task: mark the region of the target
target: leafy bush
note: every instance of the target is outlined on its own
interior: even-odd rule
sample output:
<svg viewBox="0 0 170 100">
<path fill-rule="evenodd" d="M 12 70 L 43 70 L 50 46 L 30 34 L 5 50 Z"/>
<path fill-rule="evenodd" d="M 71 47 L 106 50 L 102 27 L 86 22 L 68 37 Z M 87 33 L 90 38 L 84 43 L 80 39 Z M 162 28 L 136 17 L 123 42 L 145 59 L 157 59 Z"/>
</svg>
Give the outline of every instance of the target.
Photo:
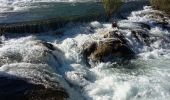
<svg viewBox="0 0 170 100">
<path fill-rule="evenodd" d="M 156 9 L 164 11 L 170 15 L 170 0 L 150 0 L 151 5 Z"/>
<path fill-rule="evenodd" d="M 105 10 L 106 14 L 109 20 L 110 18 L 111 20 L 112 14 L 112 13 L 118 9 L 122 4 L 123 3 L 122 0 L 102 0 L 102 3 Z"/>
</svg>

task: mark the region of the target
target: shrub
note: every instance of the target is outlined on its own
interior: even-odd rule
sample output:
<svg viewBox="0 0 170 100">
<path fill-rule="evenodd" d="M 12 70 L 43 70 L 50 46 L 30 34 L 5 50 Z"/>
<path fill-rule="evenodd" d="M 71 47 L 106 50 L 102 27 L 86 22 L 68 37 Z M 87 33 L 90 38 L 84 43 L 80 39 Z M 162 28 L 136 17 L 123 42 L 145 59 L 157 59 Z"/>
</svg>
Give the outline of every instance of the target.
<svg viewBox="0 0 170 100">
<path fill-rule="evenodd" d="M 150 0 L 150 2 L 153 7 L 153 8 L 164 11 L 165 12 L 169 14 L 170 16 L 170 0 Z"/>
<path fill-rule="evenodd" d="M 123 3 L 122 0 L 102 0 L 102 3 L 105 10 L 106 15 L 108 18 L 108 20 L 111 19 L 112 15 L 112 13 L 118 9 L 122 4 Z"/>
</svg>

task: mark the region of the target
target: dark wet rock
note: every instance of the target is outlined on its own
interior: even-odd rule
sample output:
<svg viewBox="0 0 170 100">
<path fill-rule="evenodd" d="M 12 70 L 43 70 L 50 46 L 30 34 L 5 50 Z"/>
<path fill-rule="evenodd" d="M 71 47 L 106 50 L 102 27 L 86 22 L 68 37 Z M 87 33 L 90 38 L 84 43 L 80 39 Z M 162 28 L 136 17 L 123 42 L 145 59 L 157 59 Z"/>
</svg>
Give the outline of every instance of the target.
<svg viewBox="0 0 170 100">
<path fill-rule="evenodd" d="M 118 22 L 114 21 L 112 23 L 112 28 L 114 28 L 118 27 L 117 23 Z"/>
<path fill-rule="evenodd" d="M 84 45 L 85 50 L 83 52 L 84 55 L 89 56 L 91 53 L 95 51 L 97 47 L 97 43 L 96 42 L 92 42 L 91 44 Z"/>
<path fill-rule="evenodd" d="M 139 24 L 141 25 L 142 29 L 146 29 L 150 30 L 151 28 L 151 26 L 145 23 L 140 22 Z"/>
<path fill-rule="evenodd" d="M 3 43 L 1 39 L 0 40 L 0 45 Z"/>
<path fill-rule="evenodd" d="M 46 47 L 50 50 L 56 50 L 56 49 L 52 44 L 45 41 L 39 41 L 37 42 L 40 46 L 41 44 Z"/>
<path fill-rule="evenodd" d="M 65 99 L 69 97 L 69 96 L 67 92 L 63 89 L 58 89 L 50 88 L 46 88 L 43 86 L 39 86 L 37 87 L 39 88 L 28 91 L 25 93 L 27 99 L 28 97 L 28 100 L 67 100 Z"/>
<path fill-rule="evenodd" d="M 4 35 L 4 30 L 0 28 L 0 36 Z"/>
<path fill-rule="evenodd" d="M 110 40 L 109 38 L 102 41 L 97 42 L 99 43 L 93 43 L 86 47 L 83 53 L 84 53 L 84 54 L 87 58 L 85 59 L 89 59 L 93 62 L 103 62 L 112 61 L 117 58 L 130 59 L 135 56 L 134 55 L 135 53 L 133 51 L 128 45 L 124 44 L 123 43 L 120 39 L 115 39 L 111 38 Z"/>
<path fill-rule="evenodd" d="M 97 42 L 87 43 L 85 44 L 83 48 L 84 48 L 83 52 L 82 52 L 84 56 L 84 58 L 86 61 L 86 63 L 89 63 L 89 60 L 93 62 L 101 62 L 116 61 L 116 59 L 128 60 L 134 58 L 135 56 L 135 52 L 131 49 L 131 45 L 130 47 L 128 40 L 125 37 L 123 33 L 118 30 L 114 30 L 116 31 L 107 32 L 109 33 L 104 34 L 104 38 Z"/>
<path fill-rule="evenodd" d="M 64 99 L 69 98 L 69 96 L 68 94 L 63 88 L 59 87 L 50 88 L 49 86 L 49 88 L 44 86 L 45 85 L 40 84 L 36 84 L 30 83 L 24 80 L 17 78 L 0 77 L 0 100 L 66 100 Z"/>
<path fill-rule="evenodd" d="M 150 45 L 151 41 L 150 36 L 148 31 L 142 30 L 132 30 L 131 34 L 132 32 L 132 36 L 136 38 L 138 42 L 143 43 L 147 45 Z"/>
<path fill-rule="evenodd" d="M 24 47 L 23 50 L 16 49 L 18 48 L 14 46 L 10 46 L 6 47 L 4 46 L 5 49 L 2 49 L 1 53 L 0 54 L 0 66 L 1 66 L 7 63 L 10 64 L 12 63 L 25 62 L 36 64 L 41 63 L 51 63 L 56 60 L 56 58 L 53 53 L 54 50 L 56 50 L 61 53 L 61 51 L 56 47 L 50 43 L 46 42 L 47 41 L 37 40 L 31 40 L 27 41 L 23 43 L 19 44 L 19 46 Z M 32 46 L 29 49 L 25 49 L 29 46 Z M 13 50 L 14 49 L 16 50 Z"/>
<path fill-rule="evenodd" d="M 104 38 L 115 38 L 121 41 L 121 43 L 126 44 L 127 44 L 127 39 L 126 41 L 125 37 L 120 31 L 116 30 L 117 31 L 112 31 L 104 35 Z"/>
<path fill-rule="evenodd" d="M 97 47 L 95 51 L 92 53 L 91 52 L 90 58 L 94 61 L 104 61 L 104 62 L 112 59 L 109 58 L 121 57 L 125 57 L 124 58 L 134 54 L 134 52 L 126 45 L 121 43 L 120 40 L 107 39 L 109 40 L 101 41 L 99 42 Z"/>
</svg>

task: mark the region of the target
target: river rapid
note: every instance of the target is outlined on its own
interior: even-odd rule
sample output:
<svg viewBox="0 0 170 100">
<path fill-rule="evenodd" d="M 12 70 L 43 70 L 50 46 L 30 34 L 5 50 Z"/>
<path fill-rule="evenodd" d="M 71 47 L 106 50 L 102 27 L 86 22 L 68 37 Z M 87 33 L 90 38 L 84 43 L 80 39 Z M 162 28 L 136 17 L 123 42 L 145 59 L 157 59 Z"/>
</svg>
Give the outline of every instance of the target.
<svg viewBox="0 0 170 100">
<path fill-rule="evenodd" d="M 0 77 L 11 79 L 23 80 L 31 84 L 40 84 L 48 88 L 60 88 L 61 91 L 65 91 L 69 96 L 64 96 L 70 100 L 169 100 L 170 96 L 170 19 L 162 12 L 155 10 L 148 6 L 144 6 L 143 10 L 132 12 L 130 16 L 125 20 L 118 21 L 118 25 L 120 28 L 113 29 L 109 23 L 95 21 L 87 23 L 70 23 L 60 30 L 61 34 L 55 34 L 51 32 L 35 34 L 12 34 L 8 33 L 1 36 L 0 39 Z M 131 60 L 126 64 L 120 64 L 115 61 L 101 62 L 94 63 L 89 61 L 89 66 L 83 57 L 82 52 L 84 45 L 95 41 L 96 42 L 103 40 L 103 34 L 115 30 L 119 30 L 123 33 L 131 48 L 135 52 L 136 58 Z M 23 87 L 18 86 L 14 86 L 11 84 L 16 84 L 16 81 L 9 83 L 9 81 L 4 81 L 1 79 L 3 88 L 0 92 L 0 96 L 1 100 L 12 100 L 7 97 L 15 93 L 17 94 L 25 91 L 32 87 L 25 88 L 24 86 L 29 86 L 22 83 Z M 131 29 L 137 29 L 146 30 L 153 40 L 149 45 L 139 42 L 132 36 Z M 0 5 L 5 2 L 12 7 L 19 4 L 20 0 L 14 0 L 17 2 L 10 2 L 13 0 L 0 0 Z M 167 23 L 166 26 L 158 23 L 161 19 L 152 17 L 152 12 L 156 16 L 163 15 Z M 145 29 L 137 23 L 145 23 L 149 25 L 150 29 Z M 58 94 L 52 93 L 52 96 L 43 100 L 56 100 L 51 98 L 49 98 Z M 3 10 L 10 10 L 5 5 Z M 33 0 L 27 0 L 28 2 Z M 39 0 L 35 0 L 37 3 Z M 56 1 L 58 0 L 51 0 Z"/>
</svg>

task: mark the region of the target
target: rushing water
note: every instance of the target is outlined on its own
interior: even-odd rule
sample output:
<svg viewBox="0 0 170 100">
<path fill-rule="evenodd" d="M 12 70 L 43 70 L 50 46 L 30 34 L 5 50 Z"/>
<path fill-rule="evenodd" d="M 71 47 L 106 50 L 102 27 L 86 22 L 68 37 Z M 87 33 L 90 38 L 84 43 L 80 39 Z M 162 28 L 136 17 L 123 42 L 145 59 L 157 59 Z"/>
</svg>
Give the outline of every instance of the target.
<svg viewBox="0 0 170 100">
<path fill-rule="evenodd" d="M 42 3 L 50 3 L 65 2 L 73 2 L 71 3 L 78 2 L 87 2 L 92 1 L 90 2 L 94 1 L 92 2 L 98 1 L 100 0 L 0 0 L 0 9 L 1 7 L 0 12 L 9 11 L 13 11 L 22 10 L 26 9 L 30 7 L 35 7 L 39 5 L 35 5 L 33 4 Z"/>
<path fill-rule="evenodd" d="M 18 22 L 31 21 L 48 19 L 55 18 L 55 19 L 63 17 L 69 19 L 67 18 L 73 17 L 84 16 L 82 17 L 89 15 L 87 16 L 94 15 L 103 15 L 104 11 L 104 10 L 100 2 L 95 2 L 95 0 L 0 0 L 0 24 L 3 23 L 11 23 Z M 141 9 L 146 2 L 147 1 L 139 1 L 141 2 L 129 3 L 124 3 L 126 4 L 122 6 L 122 10 L 121 7 L 118 12 L 121 12 L 118 14 L 122 14 L 122 15 L 125 19 L 128 13 L 129 14 L 132 10 Z M 116 15 L 119 16 L 120 18 L 120 15 Z M 87 2 L 90 1 L 92 2 Z"/>
<path fill-rule="evenodd" d="M 34 35 L 8 34 L 1 36 L 0 41 L 0 76 L 7 77 L 11 78 L 16 77 L 27 80 L 31 83 L 36 84 L 42 84 L 47 87 L 51 87 L 55 88 L 60 85 L 62 87 L 67 91 L 70 96 L 70 100 L 169 100 L 170 96 L 170 38 L 169 40 L 170 33 L 168 28 L 163 28 L 160 26 L 155 24 L 155 20 L 153 20 L 147 14 L 139 17 L 139 14 L 150 12 L 161 12 L 153 10 L 149 7 L 144 7 L 144 10 L 134 12 L 125 20 L 119 21 L 119 26 L 123 27 L 136 28 L 142 28 L 131 22 L 144 22 L 152 26 L 150 30 L 149 29 L 149 34 L 153 35 L 158 39 L 148 46 L 143 44 L 139 44 L 135 39 L 131 37 L 131 33 L 129 29 L 122 30 L 129 41 L 133 49 L 136 53 L 138 57 L 132 60 L 129 64 L 125 65 L 121 65 L 114 62 L 103 63 L 99 63 L 90 67 L 86 65 L 82 57 L 81 51 L 82 51 L 83 44 L 94 41 L 98 41 L 102 38 L 102 34 L 112 30 L 111 23 L 103 23 L 95 22 L 80 24 L 75 24 L 71 23 L 62 29 L 63 34 L 53 34 L 53 32 L 46 33 Z M 12 0 L 3 1 L 5 0 L 0 0 L 0 4 L 5 3 L 14 7 L 13 5 L 23 4 L 24 6 L 26 5 L 20 2 L 28 2 L 33 0 L 15 0 L 15 2 Z M 54 46 L 54 48 L 51 48 L 42 44 L 40 40 L 46 41 Z M 58 0 L 49 0 L 52 1 L 60 1 Z M 36 0 L 34 1 L 38 2 L 41 0 Z M 168 18 L 168 22 L 170 22 Z"/>
<path fill-rule="evenodd" d="M 24 3 L 24 5 L 16 5 L 21 3 L 19 3 L 11 5 L 9 4 L 3 7 L 0 3 L 0 23 L 8 23 L 17 22 L 30 21 L 46 19 L 62 17 L 68 17 L 68 18 L 72 16 L 81 16 L 94 13 L 103 13 L 103 9 L 100 3 L 96 3 L 90 2 L 83 3 L 79 2 L 77 3 L 59 2 L 61 3 L 55 2 L 38 2 L 34 3 Z M 83 8 L 85 9 L 80 9 Z"/>
</svg>

